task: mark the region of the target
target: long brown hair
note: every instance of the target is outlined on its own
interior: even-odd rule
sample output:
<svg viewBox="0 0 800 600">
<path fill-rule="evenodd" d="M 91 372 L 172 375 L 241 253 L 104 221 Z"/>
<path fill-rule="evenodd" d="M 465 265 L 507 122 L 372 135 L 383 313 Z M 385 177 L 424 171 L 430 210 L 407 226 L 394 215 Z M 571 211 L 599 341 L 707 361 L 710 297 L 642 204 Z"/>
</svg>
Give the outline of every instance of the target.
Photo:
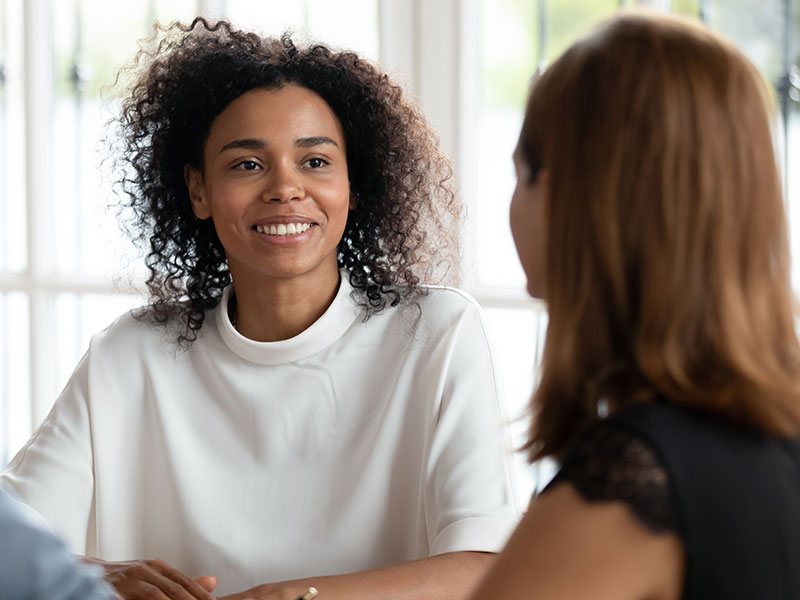
<svg viewBox="0 0 800 600">
<path fill-rule="evenodd" d="M 534 174 L 542 166 L 549 171 L 547 266 L 546 290 L 549 321 L 540 383 L 533 397 L 534 420 L 527 446 L 532 458 L 563 454 L 580 434 L 598 419 L 598 405 L 606 402 L 612 411 L 658 398 L 714 414 L 735 423 L 781 435 L 800 432 L 800 352 L 794 324 L 787 235 L 779 173 L 773 149 L 769 89 L 751 63 L 730 44 L 701 26 L 683 19 L 632 12 L 622 13 L 570 48 L 533 83 L 518 150 Z"/>
</svg>

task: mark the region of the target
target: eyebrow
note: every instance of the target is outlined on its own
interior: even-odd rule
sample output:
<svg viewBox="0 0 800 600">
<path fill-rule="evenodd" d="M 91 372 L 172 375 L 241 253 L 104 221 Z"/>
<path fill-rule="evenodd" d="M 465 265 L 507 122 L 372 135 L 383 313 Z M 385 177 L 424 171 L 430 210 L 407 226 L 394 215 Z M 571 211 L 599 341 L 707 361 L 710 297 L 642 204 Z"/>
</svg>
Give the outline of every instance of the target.
<svg viewBox="0 0 800 600">
<path fill-rule="evenodd" d="M 331 144 L 338 147 L 338 143 L 332 139 L 326 136 L 309 136 L 311 137 L 300 138 L 296 140 L 294 145 L 297 147 L 301 147 L 306 148 L 326 144 Z"/>
<path fill-rule="evenodd" d="M 222 153 L 230 149 L 238 148 L 256 150 L 265 148 L 268 144 L 264 140 L 252 138 L 245 138 L 232 141 L 222 147 L 219 153 Z M 338 143 L 334 140 L 326 136 L 310 136 L 308 137 L 298 138 L 294 143 L 295 147 L 307 148 L 325 144 L 330 144 L 338 147 Z"/>
</svg>

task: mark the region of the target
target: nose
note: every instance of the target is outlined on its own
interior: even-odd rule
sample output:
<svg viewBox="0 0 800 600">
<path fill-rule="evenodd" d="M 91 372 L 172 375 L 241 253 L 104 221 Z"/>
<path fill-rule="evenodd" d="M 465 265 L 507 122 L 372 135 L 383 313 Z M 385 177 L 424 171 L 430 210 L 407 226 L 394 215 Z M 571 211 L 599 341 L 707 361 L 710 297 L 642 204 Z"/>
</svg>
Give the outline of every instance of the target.
<svg viewBox="0 0 800 600">
<path fill-rule="evenodd" d="M 273 166 L 270 176 L 266 179 L 267 183 L 262 195 L 262 199 L 266 202 L 275 202 L 286 203 L 295 200 L 301 200 L 304 196 L 304 190 L 298 174 L 293 164 L 285 164 L 281 163 Z"/>
</svg>

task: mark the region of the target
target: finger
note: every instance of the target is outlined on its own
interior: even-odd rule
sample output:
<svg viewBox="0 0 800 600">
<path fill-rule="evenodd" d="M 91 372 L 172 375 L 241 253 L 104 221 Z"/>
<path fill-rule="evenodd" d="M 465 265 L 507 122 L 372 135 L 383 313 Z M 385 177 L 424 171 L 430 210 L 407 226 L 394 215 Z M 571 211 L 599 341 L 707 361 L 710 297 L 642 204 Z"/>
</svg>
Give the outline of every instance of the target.
<svg viewBox="0 0 800 600">
<path fill-rule="evenodd" d="M 187 599 L 206 600 L 215 600 L 206 588 L 199 583 L 165 562 L 159 559 L 147 563 L 166 577 L 173 583 L 189 594 L 185 596 Z M 212 576 L 204 576 L 207 578 L 213 578 L 216 588 L 216 578 Z M 175 596 L 177 598 L 184 599 L 184 596 Z"/>
<path fill-rule="evenodd" d="M 196 596 L 184 587 L 156 569 L 152 563 L 156 561 L 150 561 L 146 563 L 141 563 L 130 569 L 125 573 L 127 580 L 125 590 L 134 590 L 137 595 L 129 597 L 138 599 L 151 600 L 196 600 L 200 598 L 207 600 L 205 596 Z"/>
<path fill-rule="evenodd" d="M 194 581 L 201 585 L 203 588 L 209 592 L 211 592 L 217 587 L 218 581 L 215 576 L 203 576 L 195 578 L 194 577 Z"/>
<path fill-rule="evenodd" d="M 169 596 L 165 595 L 157 586 L 145 581 L 137 580 L 127 580 L 117 587 L 118 597 L 122 600 L 170 600 Z"/>
</svg>

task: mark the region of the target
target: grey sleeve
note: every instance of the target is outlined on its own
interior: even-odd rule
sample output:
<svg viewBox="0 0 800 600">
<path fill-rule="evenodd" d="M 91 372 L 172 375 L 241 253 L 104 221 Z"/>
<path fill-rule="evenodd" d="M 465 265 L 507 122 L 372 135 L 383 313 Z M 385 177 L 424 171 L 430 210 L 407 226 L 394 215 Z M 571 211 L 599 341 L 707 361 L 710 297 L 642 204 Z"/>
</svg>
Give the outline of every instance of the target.
<svg viewBox="0 0 800 600">
<path fill-rule="evenodd" d="M 0 490 L 0 580 L 2 584 L 2 598 L 9 600 L 112 600 L 118 597 L 103 580 L 101 570 L 82 563 L 66 549 L 65 545 L 51 533 L 35 522 L 25 507 Z"/>
</svg>

